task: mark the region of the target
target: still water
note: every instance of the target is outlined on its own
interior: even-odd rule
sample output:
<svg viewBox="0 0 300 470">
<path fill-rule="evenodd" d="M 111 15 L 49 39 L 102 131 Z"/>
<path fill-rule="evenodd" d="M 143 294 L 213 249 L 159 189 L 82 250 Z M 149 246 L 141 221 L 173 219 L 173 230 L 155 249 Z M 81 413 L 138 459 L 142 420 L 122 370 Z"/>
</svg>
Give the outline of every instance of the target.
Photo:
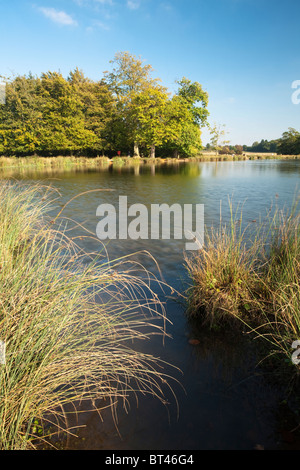
<svg viewBox="0 0 300 470">
<path fill-rule="evenodd" d="M 143 346 L 145 352 L 150 353 L 177 367 L 180 371 L 169 370 L 182 386 L 173 383 L 178 406 L 173 396 L 166 391 L 170 404 L 166 407 L 154 398 L 139 396 L 138 401 L 132 400 L 128 410 L 119 407 L 117 428 L 108 410 L 102 414 L 102 421 L 95 412 L 87 412 L 80 415 L 79 424 L 85 426 L 78 431 L 78 438 L 69 437 L 67 445 L 69 449 L 118 450 L 155 450 L 266 449 L 293 448 L 294 444 L 284 438 L 280 417 L 283 397 L 275 385 L 269 382 L 256 363 L 251 350 L 238 335 L 205 333 L 196 325 L 189 324 L 184 314 L 184 307 L 167 294 L 165 299 L 168 319 L 167 332 L 172 336 L 164 342 L 159 338 L 152 339 Z M 44 171 L 28 170 L 21 172 L 3 173 L 2 177 L 11 177 L 28 181 L 41 181 L 59 189 L 58 209 L 78 194 L 85 193 L 71 202 L 64 210 L 63 215 L 82 224 L 94 234 L 99 219 L 96 215 L 97 206 L 104 203 L 112 204 L 118 207 L 119 196 L 128 196 L 128 206 L 136 203 L 145 204 L 148 208 L 152 204 L 204 204 L 205 223 L 209 226 L 219 224 L 220 213 L 224 222 L 228 221 L 230 216 L 228 198 L 232 200 L 234 208 L 242 208 L 244 223 L 252 223 L 265 215 L 274 206 L 290 208 L 297 193 L 300 173 L 300 161 L 255 160 L 249 161 L 164 164 L 159 166 L 109 167 L 97 170 Z M 106 247 L 109 257 L 116 258 L 132 253 L 147 251 L 158 261 L 164 281 L 178 291 L 183 292 L 189 280 L 184 266 L 185 240 L 111 240 Z M 152 260 L 141 253 L 135 255 L 149 270 L 155 270 Z M 100 246 L 91 239 L 84 239 L 88 251 L 98 250 Z M 189 339 L 199 339 L 199 345 L 190 344 Z M 100 189 L 113 190 L 100 192 L 94 190 Z"/>
</svg>

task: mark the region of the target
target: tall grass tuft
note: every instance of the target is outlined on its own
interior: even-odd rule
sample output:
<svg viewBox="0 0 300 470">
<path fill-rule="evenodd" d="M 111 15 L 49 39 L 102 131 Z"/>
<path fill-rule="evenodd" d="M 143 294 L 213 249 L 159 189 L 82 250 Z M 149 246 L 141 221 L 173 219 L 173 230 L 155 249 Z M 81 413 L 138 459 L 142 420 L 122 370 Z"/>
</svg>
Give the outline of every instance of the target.
<svg viewBox="0 0 300 470">
<path fill-rule="evenodd" d="M 38 439 L 47 441 L 49 430 L 62 425 L 67 432 L 66 404 L 87 401 L 95 406 L 105 400 L 105 407 L 108 399 L 113 412 L 114 405 L 119 399 L 126 401 L 131 394 L 148 393 L 165 402 L 164 388 L 170 386 L 163 362 L 148 354 L 144 354 L 134 347 L 133 342 L 148 339 L 153 334 L 164 335 L 166 318 L 163 306 L 148 281 L 149 273 L 144 276 L 136 274 L 137 268 L 125 259 L 108 262 L 95 255 L 86 253 L 70 237 L 63 224 L 48 218 L 51 201 L 49 190 L 39 185 L 26 186 L 18 183 L 0 182 L 0 340 L 6 344 L 5 363 L 0 365 L 0 446 L 1 450 L 34 448 Z"/>
<path fill-rule="evenodd" d="M 279 358 L 281 362 L 292 364 L 292 343 L 300 339 L 300 216 L 297 201 L 290 211 L 277 209 L 265 219 L 242 230 L 242 217 L 233 214 L 231 205 L 231 222 L 228 227 L 222 222 L 217 230 L 207 230 L 204 247 L 194 255 L 186 257 L 186 266 L 192 282 L 187 292 L 187 313 L 189 317 L 199 318 L 204 324 L 208 324 L 212 328 L 219 328 L 229 324 L 238 327 L 242 325 L 251 333 L 264 340 L 269 349 L 268 356 Z M 296 374 L 300 372 L 299 363 L 293 363 Z"/>
<path fill-rule="evenodd" d="M 187 293 L 188 307 L 187 312 L 188 316 L 200 316 L 202 321 L 211 328 L 218 328 L 229 322 L 232 326 L 237 324 L 236 319 L 250 315 L 254 307 L 254 293 L 257 288 L 257 277 L 255 269 L 258 261 L 258 245 L 255 239 L 251 244 L 247 243 L 247 228 L 243 230 L 242 211 L 234 213 L 231 201 L 230 204 L 231 219 L 229 226 L 220 219 L 219 227 L 206 228 L 204 246 L 195 254 L 185 256 L 186 266 L 192 283 Z"/>
<path fill-rule="evenodd" d="M 290 211 L 284 210 L 280 211 L 276 211 L 275 215 L 270 224 L 270 235 L 269 240 L 262 249 L 265 251 L 265 259 L 267 260 L 261 272 L 261 282 L 264 287 L 265 296 L 261 305 L 264 320 L 257 332 L 271 343 L 274 355 L 279 354 L 284 360 L 290 362 L 292 353 L 292 346 L 293 342 L 300 339 L 300 214 L 298 211 L 298 203 L 296 202 Z M 300 369 L 296 367 L 297 375 Z"/>
</svg>

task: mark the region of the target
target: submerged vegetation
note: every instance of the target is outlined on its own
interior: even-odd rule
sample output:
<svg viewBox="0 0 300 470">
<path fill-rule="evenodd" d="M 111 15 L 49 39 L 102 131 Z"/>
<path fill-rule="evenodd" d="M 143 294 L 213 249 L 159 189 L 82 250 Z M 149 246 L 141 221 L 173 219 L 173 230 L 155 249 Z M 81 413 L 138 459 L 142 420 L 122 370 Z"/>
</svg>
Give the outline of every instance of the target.
<svg viewBox="0 0 300 470">
<path fill-rule="evenodd" d="M 192 283 L 187 293 L 187 314 L 189 318 L 196 318 L 212 329 L 219 329 L 227 326 L 244 329 L 255 337 L 262 339 L 266 347 L 266 357 L 275 359 L 277 365 L 280 364 L 294 371 L 294 378 L 299 376 L 299 361 L 292 361 L 293 343 L 300 339 L 300 215 L 296 203 L 291 211 L 283 210 L 276 210 L 265 219 L 243 227 L 242 212 L 234 214 L 231 203 L 231 221 L 229 226 L 220 221 L 220 226 L 216 229 L 207 230 L 204 246 L 196 255 L 186 257 L 186 264 Z"/>
<path fill-rule="evenodd" d="M 51 435 L 60 430 L 68 431 L 68 416 L 66 406 L 72 404 L 76 413 L 76 403 L 86 402 L 97 410 L 110 405 L 113 414 L 117 401 L 127 402 L 131 396 L 141 393 L 149 393 L 165 403 L 164 392 L 165 387 L 170 388 L 170 378 L 165 371 L 167 364 L 134 348 L 134 342 L 147 339 L 154 334 L 165 335 L 166 319 L 163 306 L 152 289 L 151 279 L 159 284 L 159 280 L 128 258 L 110 261 L 96 253 L 86 253 L 77 245 L 78 239 L 72 237 L 62 218 L 51 218 L 49 212 L 54 201 L 52 191 L 40 185 L 26 185 L 19 183 L 2 182 L 0 188 L 1 205 L 0 210 L 0 273 L 1 293 L 0 340 L 6 344 L 5 360 L 0 366 L 0 446 L 2 450 L 34 448 L 39 442 L 49 442 Z"/>
</svg>

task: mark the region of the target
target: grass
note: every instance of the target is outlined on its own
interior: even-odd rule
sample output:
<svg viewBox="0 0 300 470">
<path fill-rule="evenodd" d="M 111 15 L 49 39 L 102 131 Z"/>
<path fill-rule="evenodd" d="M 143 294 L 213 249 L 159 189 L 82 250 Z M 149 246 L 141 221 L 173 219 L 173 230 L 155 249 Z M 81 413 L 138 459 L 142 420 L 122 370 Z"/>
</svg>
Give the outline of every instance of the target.
<svg viewBox="0 0 300 470">
<path fill-rule="evenodd" d="M 40 169 L 49 168 L 72 168 L 76 167 L 83 168 L 88 168 L 101 166 L 109 164 L 109 158 L 100 156 L 94 158 L 80 157 L 63 156 L 51 157 L 29 156 L 25 157 L 10 157 L 0 156 L 0 168 L 4 169 L 9 168 L 42 168 Z"/>
<path fill-rule="evenodd" d="M 265 220 L 242 229 L 242 210 L 234 215 L 231 205 L 231 221 L 228 227 L 221 220 L 218 229 L 207 230 L 204 247 L 194 255 L 186 257 L 186 266 L 192 283 L 186 294 L 188 317 L 199 320 L 212 329 L 218 329 L 230 327 L 243 328 L 263 341 L 267 347 L 267 356 L 275 358 L 283 367 L 292 366 L 294 377 L 298 377 L 300 370 L 299 364 L 292 363 L 292 343 L 300 338 L 300 216 L 296 202 L 291 210 L 277 210 Z"/>
<path fill-rule="evenodd" d="M 265 294 L 265 298 L 262 307 L 263 317 L 265 321 L 258 329 L 259 334 L 263 331 L 263 336 L 270 343 L 271 351 L 275 354 L 279 353 L 284 361 L 291 364 L 292 344 L 293 342 L 300 339 L 300 215 L 297 211 L 297 203 L 290 212 L 281 211 L 276 214 L 272 222 L 270 237 L 271 239 L 269 244 L 265 250 L 267 259 L 266 265 L 262 271 L 262 277 L 261 281 Z M 297 375 L 300 371 L 298 365 L 294 364 Z"/>
<path fill-rule="evenodd" d="M 188 292 L 188 316 L 201 316 L 203 323 L 211 328 L 217 328 L 225 323 L 240 325 L 235 321 L 245 316 L 249 316 L 253 308 L 254 292 L 257 288 L 257 276 L 255 270 L 258 258 L 258 244 L 255 242 L 246 244 L 247 229 L 242 230 L 242 214 L 234 214 L 231 205 L 231 221 L 228 227 L 221 219 L 219 227 L 206 228 L 204 247 L 193 255 L 187 255 L 185 259 L 188 272 L 192 281 L 192 285 Z"/>
<path fill-rule="evenodd" d="M 34 448 L 42 442 L 49 442 L 52 434 L 61 429 L 69 433 L 67 408 L 72 402 L 76 413 L 76 403 L 86 402 L 98 410 L 109 405 L 114 413 L 116 402 L 123 400 L 125 405 L 130 396 L 137 396 L 141 393 L 154 395 L 165 404 L 164 390 L 170 388 L 170 377 L 166 374 L 164 361 L 138 351 L 133 345 L 156 334 L 164 336 L 166 320 L 164 309 L 156 294 L 152 290 L 149 273 L 126 258 L 109 262 L 97 254 L 84 252 L 77 244 L 77 238 L 72 239 L 62 218 L 48 219 L 54 196 L 50 189 L 39 185 L 26 186 L 18 182 L 10 183 L 2 181 L 0 187 L 0 339 L 6 343 L 6 361 L 0 367 L 0 450 L 16 450 Z"/>
<path fill-rule="evenodd" d="M 106 167 L 111 164 L 119 167 L 124 165 L 133 166 L 146 164 L 175 163 L 182 161 L 200 162 L 215 161 L 235 161 L 246 160 L 269 159 L 298 159 L 300 156 L 292 155 L 286 155 L 246 153 L 241 155 L 216 155 L 214 152 L 204 151 L 196 157 L 185 157 L 181 158 L 161 157 L 152 158 L 148 157 L 137 157 L 117 156 L 110 158 L 103 156 L 92 157 L 90 158 L 82 156 L 67 156 L 45 157 L 36 156 L 14 157 L 0 156 L 0 169 L 7 169 L 12 168 L 23 169 L 27 168 L 46 169 L 65 169 L 63 170 L 78 168 L 80 169 Z"/>
<path fill-rule="evenodd" d="M 200 161 L 229 161 L 252 160 L 290 160 L 299 159 L 300 155 L 283 155 L 272 153 L 243 152 L 242 154 L 217 154 L 213 151 L 208 151 L 204 150 L 196 159 Z"/>
</svg>

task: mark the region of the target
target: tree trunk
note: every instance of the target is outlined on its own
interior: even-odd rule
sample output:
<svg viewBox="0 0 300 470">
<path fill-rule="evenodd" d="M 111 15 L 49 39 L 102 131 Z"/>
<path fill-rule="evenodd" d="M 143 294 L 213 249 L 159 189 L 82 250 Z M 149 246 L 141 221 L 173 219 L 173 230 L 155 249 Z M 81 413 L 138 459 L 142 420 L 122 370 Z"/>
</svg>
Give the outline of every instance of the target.
<svg viewBox="0 0 300 470">
<path fill-rule="evenodd" d="M 134 146 L 134 155 L 132 156 L 137 157 L 139 157 L 140 156 L 139 151 L 139 147 L 137 143 L 135 141 Z"/>
<path fill-rule="evenodd" d="M 174 151 L 174 158 L 178 158 L 177 159 L 179 158 L 179 153 L 177 149 Z"/>
<path fill-rule="evenodd" d="M 150 158 L 155 158 L 155 145 L 153 144 L 151 145 Z"/>
</svg>

